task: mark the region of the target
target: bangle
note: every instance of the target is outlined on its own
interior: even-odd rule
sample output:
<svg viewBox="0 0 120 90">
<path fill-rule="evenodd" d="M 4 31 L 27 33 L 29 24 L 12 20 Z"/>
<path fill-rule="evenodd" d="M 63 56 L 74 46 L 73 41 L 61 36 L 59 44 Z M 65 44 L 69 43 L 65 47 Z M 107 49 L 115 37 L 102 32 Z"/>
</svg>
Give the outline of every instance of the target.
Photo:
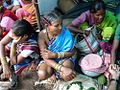
<svg viewBox="0 0 120 90">
<path fill-rule="evenodd" d="M 61 71 L 62 65 L 59 65 L 58 70 L 59 71 Z"/>
<path fill-rule="evenodd" d="M 60 52 L 60 58 L 64 58 L 64 52 Z"/>
<path fill-rule="evenodd" d="M 59 59 L 60 57 L 61 59 L 61 56 L 59 52 L 57 54 Z"/>
<path fill-rule="evenodd" d="M 110 81 L 114 81 L 118 83 L 119 83 L 119 80 L 115 79 L 111 79 Z"/>
<path fill-rule="evenodd" d="M 62 52 L 57 52 L 58 58 L 64 58 L 65 55 L 64 54 L 66 53 Z"/>
<path fill-rule="evenodd" d="M 6 60 L 6 57 L 1 57 L 1 60 Z"/>
<path fill-rule="evenodd" d="M 55 66 L 55 70 L 58 71 L 58 67 L 61 65 L 57 64 Z"/>
<path fill-rule="evenodd" d="M 7 64 L 6 57 L 1 57 L 1 62 L 4 66 L 5 65 Z"/>
</svg>

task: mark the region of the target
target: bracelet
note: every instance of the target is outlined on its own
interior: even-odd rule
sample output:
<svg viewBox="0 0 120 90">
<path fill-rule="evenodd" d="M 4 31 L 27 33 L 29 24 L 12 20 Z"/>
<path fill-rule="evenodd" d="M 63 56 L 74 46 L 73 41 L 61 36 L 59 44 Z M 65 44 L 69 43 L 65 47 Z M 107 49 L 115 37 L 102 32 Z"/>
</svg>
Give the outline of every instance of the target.
<svg viewBox="0 0 120 90">
<path fill-rule="evenodd" d="M 66 54 L 64 52 L 60 52 L 60 58 L 64 58 L 64 54 Z"/>
<path fill-rule="evenodd" d="M 61 71 L 62 65 L 59 65 L 58 70 L 59 71 Z"/>
<path fill-rule="evenodd" d="M 61 58 L 61 56 L 59 52 L 57 52 L 58 58 Z"/>
<path fill-rule="evenodd" d="M 111 79 L 110 81 L 114 81 L 118 83 L 119 83 L 119 80 L 115 79 Z"/>
<path fill-rule="evenodd" d="M 65 54 L 64 52 L 57 52 L 58 58 L 64 58 Z"/>
<path fill-rule="evenodd" d="M 7 64 L 6 57 L 1 57 L 1 62 L 4 66 L 5 65 Z"/>
<path fill-rule="evenodd" d="M 57 64 L 55 66 L 55 70 L 58 71 L 58 67 L 61 65 Z"/>
<path fill-rule="evenodd" d="M 6 57 L 1 57 L 1 60 L 6 60 Z"/>
</svg>

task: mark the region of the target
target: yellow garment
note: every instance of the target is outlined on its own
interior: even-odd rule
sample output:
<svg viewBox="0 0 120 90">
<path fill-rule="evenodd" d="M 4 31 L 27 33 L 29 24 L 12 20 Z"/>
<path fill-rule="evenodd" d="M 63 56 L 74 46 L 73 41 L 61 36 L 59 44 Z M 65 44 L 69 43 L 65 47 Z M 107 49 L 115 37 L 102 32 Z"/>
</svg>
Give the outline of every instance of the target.
<svg viewBox="0 0 120 90">
<path fill-rule="evenodd" d="M 107 27 L 105 28 L 104 28 L 101 35 L 102 35 L 102 36 L 103 41 L 107 41 L 106 42 L 110 40 L 111 37 L 114 33 L 114 29 L 111 27 Z"/>
<path fill-rule="evenodd" d="M 29 13 L 31 14 L 27 17 L 25 17 L 26 20 L 27 18 L 28 22 L 29 20 L 32 25 L 37 23 L 37 19 L 35 13 L 35 8 L 33 4 L 28 4 L 22 7 L 22 8 Z"/>
<path fill-rule="evenodd" d="M 84 30 L 88 28 L 89 26 L 87 22 L 85 22 L 81 24 L 80 23 L 79 28 L 80 30 Z"/>
</svg>

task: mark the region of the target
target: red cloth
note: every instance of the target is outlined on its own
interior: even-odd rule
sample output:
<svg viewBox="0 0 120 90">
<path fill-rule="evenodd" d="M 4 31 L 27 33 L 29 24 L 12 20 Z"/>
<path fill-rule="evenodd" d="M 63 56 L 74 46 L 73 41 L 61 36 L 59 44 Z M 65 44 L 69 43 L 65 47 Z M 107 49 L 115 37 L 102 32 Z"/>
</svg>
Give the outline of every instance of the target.
<svg viewBox="0 0 120 90">
<path fill-rule="evenodd" d="M 7 8 L 3 8 L 2 10 L 3 16 L 2 14 L 2 18 L 6 16 L 10 17 L 11 19 L 15 21 L 18 20 L 17 16 L 12 12 L 11 11 L 6 9 Z M 7 31 L 5 30 L 2 35 L 3 38 L 9 31 Z"/>
<path fill-rule="evenodd" d="M 3 17 L 7 16 L 11 18 L 15 21 L 18 20 L 17 16 L 12 12 L 11 11 L 4 8 L 3 11 L 3 16 L 1 17 Z"/>
</svg>

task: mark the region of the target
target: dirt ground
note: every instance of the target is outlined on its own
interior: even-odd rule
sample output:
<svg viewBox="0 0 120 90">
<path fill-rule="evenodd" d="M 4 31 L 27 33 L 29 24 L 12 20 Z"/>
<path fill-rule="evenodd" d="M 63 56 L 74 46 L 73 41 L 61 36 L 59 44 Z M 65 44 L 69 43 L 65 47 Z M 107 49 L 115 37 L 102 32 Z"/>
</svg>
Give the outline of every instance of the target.
<svg viewBox="0 0 120 90">
<path fill-rule="evenodd" d="M 21 75 L 20 77 L 19 75 L 18 82 L 19 82 L 17 88 L 14 90 L 52 90 L 52 87 L 54 86 L 47 85 L 43 84 L 45 85 L 39 85 L 35 86 L 34 83 L 35 85 L 35 81 L 39 80 L 38 79 L 37 73 L 34 71 L 23 71 Z"/>
<path fill-rule="evenodd" d="M 35 86 L 35 82 L 38 81 L 38 77 L 36 71 L 34 71 L 24 70 L 21 74 L 17 79 L 18 82 L 16 87 L 15 88 L 7 89 L 12 85 L 8 83 L 10 82 L 8 81 L 4 82 L 0 81 L 0 90 L 53 90 L 52 87 L 53 89 L 53 85 L 41 84 L 39 84 Z"/>
<path fill-rule="evenodd" d="M 36 86 L 34 85 L 35 83 L 38 79 L 37 73 L 34 71 L 24 70 L 20 76 L 18 78 L 18 83 L 17 88 L 11 89 L 9 90 L 53 90 L 53 85 L 41 84 L 40 84 Z M 119 89 L 117 90 L 120 90 L 120 83 L 119 85 Z M 0 90 L 7 90 L 5 89 L 1 89 L 0 87 Z"/>
<path fill-rule="evenodd" d="M 45 84 L 47 85 L 43 84 L 35 86 L 34 87 L 35 81 L 39 80 L 38 79 L 37 74 L 34 70 L 34 72 L 32 71 L 24 71 L 21 75 L 18 80 L 19 80 L 19 81 L 18 85 L 19 83 L 18 87 L 14 90 L 54 90 L 52 88 L 54 87 L 51 85 L 49 85 Z M 119 85 L 119 89 L 117 90 L 120 90 L 120 82 Z"/>
</svg>

